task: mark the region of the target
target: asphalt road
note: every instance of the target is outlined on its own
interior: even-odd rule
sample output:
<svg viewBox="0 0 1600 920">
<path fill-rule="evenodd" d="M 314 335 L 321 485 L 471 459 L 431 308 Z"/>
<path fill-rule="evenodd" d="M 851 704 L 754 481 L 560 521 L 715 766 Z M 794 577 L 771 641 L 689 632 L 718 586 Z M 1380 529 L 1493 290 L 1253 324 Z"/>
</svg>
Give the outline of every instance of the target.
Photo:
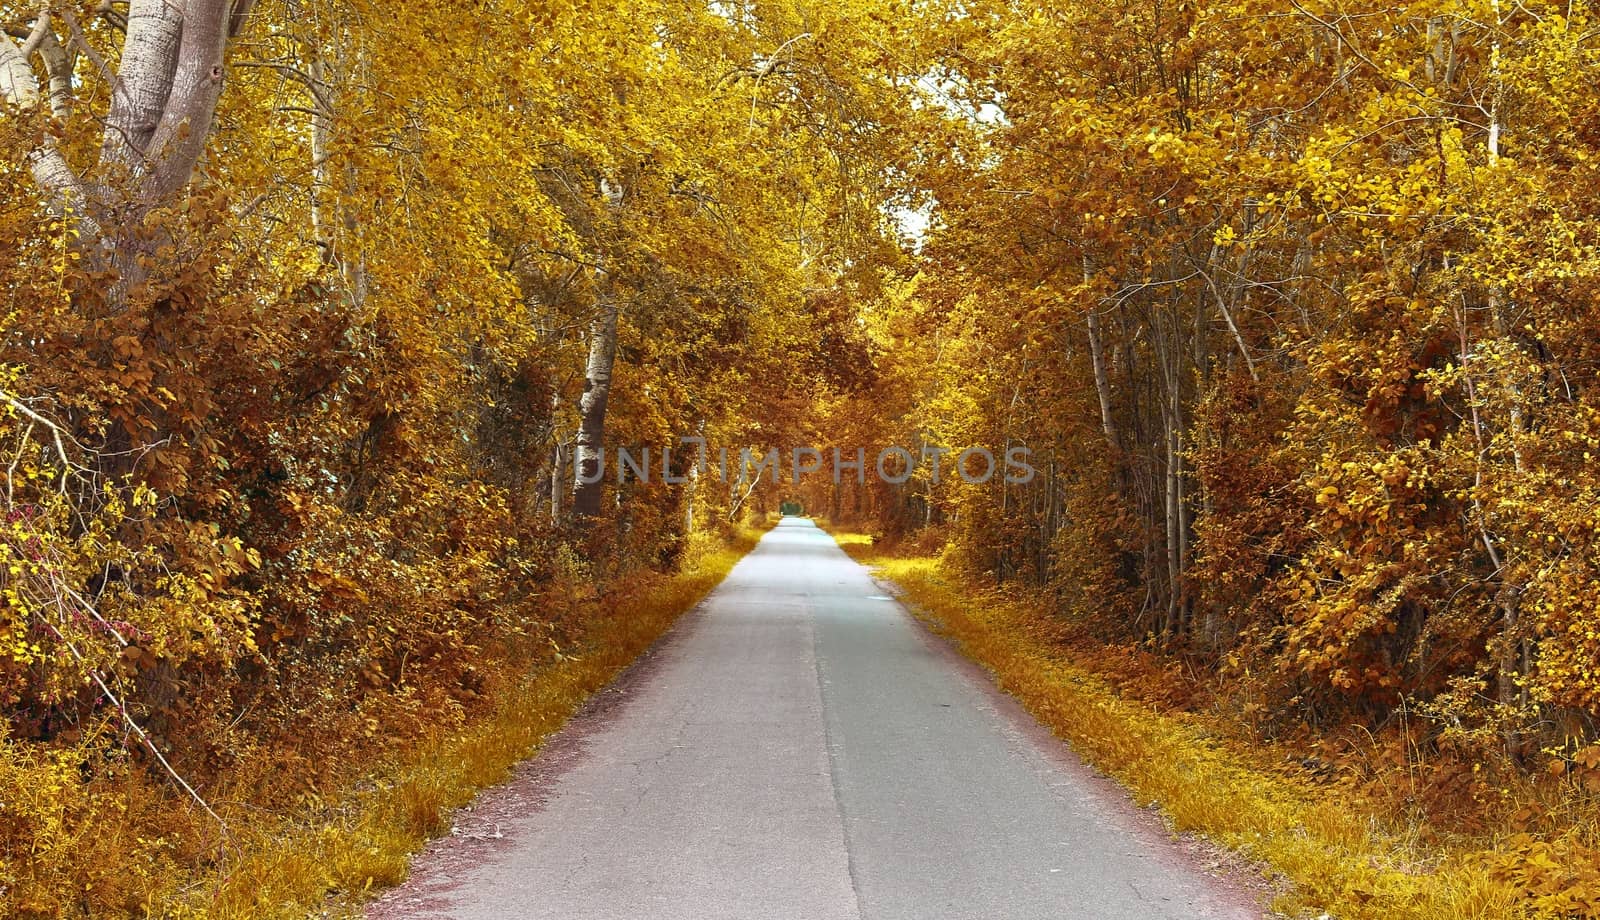
<svg viewBox="0 0 1600 920">
<path fill-rule="evenodd" d="M 823 532 L 803 519 L 785 519 L 656 650 L 576 719 L 513 779 L 456 816 L 454 832 L 418 855 L 410 881 L 373 903 L 368 918 L 561 918 L 565 920 L 1028 920 L 1241 920 L 1263 916 L 1249 887 L 1205 872 L 1194 849 L 1170 838 L 1151 814 L 1135 809 L 1115 786 L 1094 774 L 967 663 L 926 632 Z"/>
</svg>

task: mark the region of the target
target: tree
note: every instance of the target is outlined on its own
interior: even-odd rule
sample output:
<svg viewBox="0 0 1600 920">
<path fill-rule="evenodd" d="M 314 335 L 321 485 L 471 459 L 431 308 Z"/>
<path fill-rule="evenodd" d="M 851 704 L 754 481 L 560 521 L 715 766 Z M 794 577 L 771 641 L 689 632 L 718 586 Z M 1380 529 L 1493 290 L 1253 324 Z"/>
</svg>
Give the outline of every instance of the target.
<svg viewBox="0 0 1600 920">
<path fill-rule="evenodd" d="M 89 251 L 107 250 L 109 264 L 124 276 L 124 284 L 136 281 L 141 270 L 137 257 L 153 250 L 143 222 L 147 214 L 170 204 L 188 184 L 205 147 L 225 81 L 227 44 L 243 30 L 255 0 L 133 0 L 125 17 L 115 16 L 109 3 L 103 7 L 105 23 L 125 33 L 114 69 L 93 49 L 70 7 L 55 11 L 50 3 L 40 4 L 20 46 L 11 34 L 0 35 L 0 91 L 8 103 L 26 112 L 40 108 L 41 85 L 31 60 L 37 54 L 47 75 L 52 116 L 71 116 L 71 69 L 77 52 L 84 51 L 102 68 L 111 101 L 101 129 L 98 155 L 90 167 L 75 167 L 50 131 L 27 155 L 36 180 L 57 213 L 73 215 Z M 70 54 L 63 50 L 57 19 L 66 21 Z"/>
</svg>

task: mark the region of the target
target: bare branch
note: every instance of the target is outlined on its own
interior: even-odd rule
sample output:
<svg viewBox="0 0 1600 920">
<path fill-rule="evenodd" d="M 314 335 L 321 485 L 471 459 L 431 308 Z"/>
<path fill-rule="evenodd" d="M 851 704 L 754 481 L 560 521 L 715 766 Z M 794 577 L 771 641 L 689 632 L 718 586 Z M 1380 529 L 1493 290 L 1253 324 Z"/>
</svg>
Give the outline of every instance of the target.
<svg viewBox="0 0 1600 920">
<path fill-rule="evenodd" d="M 318 115 L 332 115 L 333 107 L 327 95 L 329 87 L 327 81 L 319 79 L 299 68 L 287 63 L 268 61 L 235 61 L 229 65 L 233 67 L 269 69 L 277 71 L 282 75 L 292 78 L 306 87 L 321 111 L 312 113 Z M 284 108 L 288 111 L 297 109 Z"/>
<path fill-rule="evenodd" d="M 114 28 L 125 33 L 128 26 L 128 18 L 116 10 L 113 0 L 103 0 L 97 6 L 94 11 L 101 19 Z"/>
<path fill-rule="evenodd" d="M 66 160 L 52 137 L 46 136 L 39 147 L 29 153 L 27 158 L 34 179 L 50 198 L 51 207 L 60 214 L 72 214 L 78 222 L 81 234 L 98 235 L 100 227 L 83 211 L 86 201 L 85 190 L 81 178 Z M 0 99 L 24 110 L 33 110 L 39 105 L 41 93 L 38 79 L 22 50 L 10 34 L 0 32 Z"/>
<path fill-rule="evenodd" d="M 20 50 L 25 59 L 38 50 L 46 35 L 50 34 L 50 12 L 46 10 L 40 13 L 30 33 L 25 40 Z"/>
<path fill-rule="evenodd" d="M 52 434 L 53 443 L 60 459 L 65 466 L 73 467 L 70 454 L 66 451 L 65 443 L 69 441 L 81 450 L 82 446 L 61 426 L 49 418 L 31 408 L 23 399 L 0 389 L 0 400 L 14 411 L 26 418 L 32 423 L 45 426 Z"/>
<path fill-rule="evenodd" d="M 64 17 L 67 21 L 71 38 L 70 44 L 83 53 L 95 66 L 98 72 L 115 94 L 119 90 L 120 84 L 117 76 L 103 56 L 89 43 L 76 17 L 70 8 L 62 10 Z"/>
<path fill-rule="evenodd" d="M 230 16 L 227 38 L 235 38 L 241 33 L 247 19 L 254 7 L 256 0 L 235 0 L 234 7 Z"/>
</svg>

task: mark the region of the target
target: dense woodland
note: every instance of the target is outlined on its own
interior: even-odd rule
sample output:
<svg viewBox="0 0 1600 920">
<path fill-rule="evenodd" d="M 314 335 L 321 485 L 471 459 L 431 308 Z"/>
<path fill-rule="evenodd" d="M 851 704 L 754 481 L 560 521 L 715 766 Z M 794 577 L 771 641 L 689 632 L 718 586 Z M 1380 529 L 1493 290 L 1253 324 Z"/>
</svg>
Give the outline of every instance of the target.
<svg viewBox="0 0 1600 920">
<path fill-rule="evenodd" d="M 1063 612 L 1094 613 L 1113 631 L 1206 660 L 1250 698 L 1250 713 L 1267 723 L 1386 723 L 1403 703 L 1424 717 L 1432 741 L 1530 765 L 1585 747 L 1600 712 L 1600 633 L 1595 625 L 1600 499 L 1592 471 L 1597 444 L 1596 178 L 1595 28 L 1583 6 L 1524 4 L 1305 5 L 1294 3 L 1067 5 L 1053 10 L 976 6 L 935 29 L 939 86 L 957 117 L 940 144 L 919 146 L 909 170 L 933 207 L 933 225 L 908 277 L 862 314 L 879 358 L 869 387 L 818 407 L 833 440 L 1029 446 L 1041 475 L 1028 485 L 878 487 L 865 498 L 890 532 L 941 523 L 959 560 L 1000 580 L 1049 586 Z"/>
<path fill-rule="evenodd" d="M 380 739 L 466 719 L 492 690 L 485 659 L 546 660 L 584 633 L 573 601 L 676 566 L 692 544 L 788 497 L 827 517 L 873 519 L 885 535 L 935 534 L 959 570 L 1049 597 L 1062 616 L 1217 677 L 1260 732 L 1404 729 L 1412 743 L 1473 763 L 1600 784 L 1600 475 L 1600 92 L 1600 24 L 1587 4 L 1467 0 L 1398 4 L 1297 0 L 1021 3 L 870 0 L 372 3 L 367 0 L 12 0 L 0 3 L 0 461 L 5 468 L 0 561 L 0 915 L 135 912 L 145 889 L 123 868 L 92 874 L 86 830 L 135 787 L 202 824 L 221 800 L 284 810 Z M 603 448 L 673 445 L 684 436 L 726 447 L 1027 447 L 1039 474 L 1031 483 L 829 482 L 825 472 L 794 489 L 743 474 L 588 480 Z M 204 856 L 128 839 L 148 870 Z"/>
</svg>

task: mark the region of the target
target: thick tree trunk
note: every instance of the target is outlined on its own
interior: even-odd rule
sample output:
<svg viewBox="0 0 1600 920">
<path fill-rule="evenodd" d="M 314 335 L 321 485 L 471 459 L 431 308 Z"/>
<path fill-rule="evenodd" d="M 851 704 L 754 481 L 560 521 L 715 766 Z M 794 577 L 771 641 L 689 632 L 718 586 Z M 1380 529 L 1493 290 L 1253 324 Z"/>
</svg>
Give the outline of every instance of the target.
<svg viewBox="0 0 1600 920">
<path fill-rule="evenodd" d="M 136 284 L 140 253 L 155 251 L 159 243 L 140 238 L 146 212 L 170 202 L 189 182 L 212 129 L 216 107 L 223 88 L 225 48 L 251 10 L 254 0 L 131 0 L 117 72 L 111 79 L 110 106 L 101 136 L 99 164 L 91 181 L 67 161 L 49 136 L 29 156 L 34 178 L 58 212 L 74 212 L 83 240 L 110 254 L 110 262 L 124 274 L 119 292 Z M 59 44 L 47 12 L 38 18 L 32 33 L 20 47 L 9 35 L 0 36 L 0 98 L 22 109 L 35 108 L 41 100 L 40 84 L 29 58 L 39 52 L 47 74 L 52 113 L 59 117 L 70 113 L 72 56 Z"/>
<path fill-rule="evenodd" d="M 579 403 L 580 421 L 575 443 L 574 456 L 575 480 L 573 510 L 575 517 L 586 518 L 598 515 L 604 489 L 602 473 L 605 417 L 615 358 L 618 321 L 618 308 L 614 298 L 606 293 L 598 303 L 598 312 L 591 326 L 585 388 Z"/>
<path fill-rule="evenodd" d="M 101 161 L 104 167 L 120 167 L 131 174 L 139 168 L 168 104 L 178 65 L 178 53 L 185 20 L 184 5 L 166 0 L 132 0 L 127 17 L 127 26 L 117 81 L 102 140 Z"/>
</svg>

